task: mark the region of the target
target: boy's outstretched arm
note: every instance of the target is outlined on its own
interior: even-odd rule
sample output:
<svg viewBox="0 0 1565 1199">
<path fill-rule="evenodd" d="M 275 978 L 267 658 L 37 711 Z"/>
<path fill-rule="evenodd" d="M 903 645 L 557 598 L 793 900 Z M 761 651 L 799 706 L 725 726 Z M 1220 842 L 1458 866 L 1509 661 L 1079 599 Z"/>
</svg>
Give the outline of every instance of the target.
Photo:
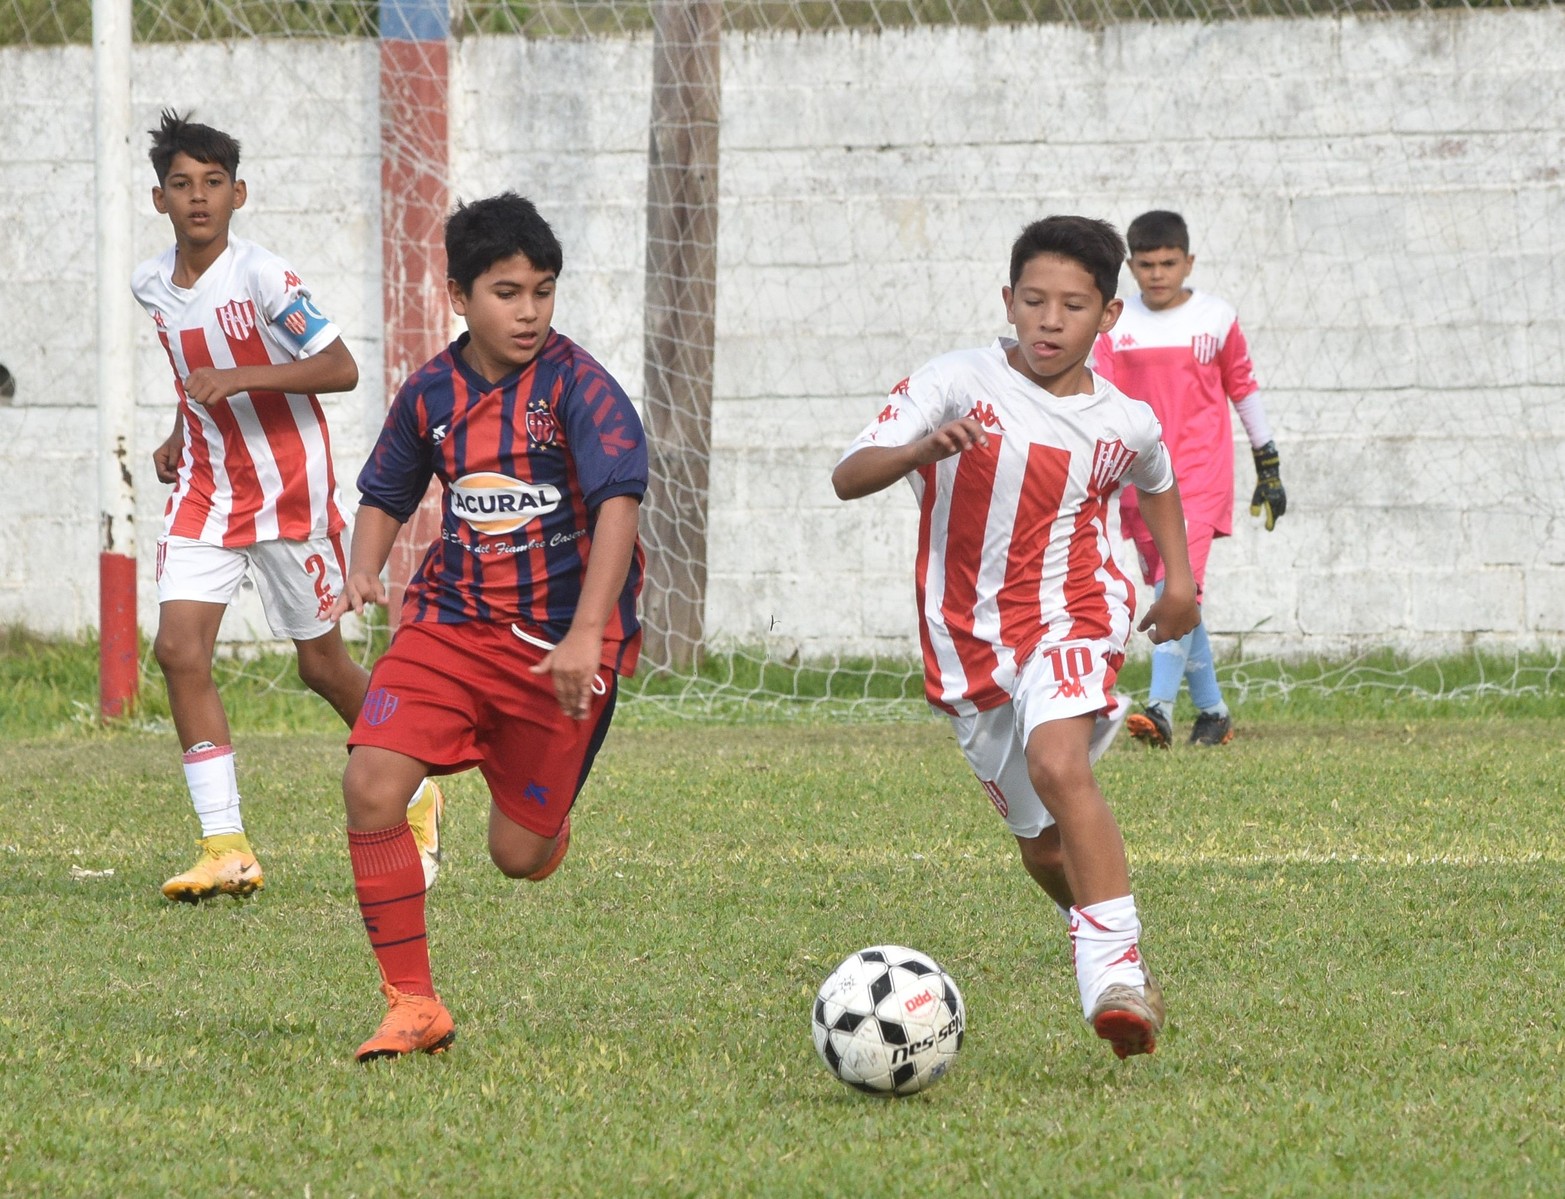
<svg viewBox="0 0 1565 1199">
<path fill-rule="evenodd" d="M 948 423 L 924 437 L 905 446 L 891 447 L 868 446 L 857 451 L 839 463 L 832 474 L 833 487 L 839 498 L 845 500 L 860 498 L 884 489 L 919 467 L 937 462 L 973 447 L 986 447 L 989 439 L 981 423 L 973 418 L 963 418 Z"/>
<path fill-rule="evenodd" d="M 639 498 L 622 494 L 608 498 L 598 508 L 592 532 L 590 551 L 575 614 L 565 638 L 530 670 L 535 674 L 551 674 L 561 710 L 574 719 L 584 719 L 590 711 L 593 679 L 601 666 L 603 635 L 621 595 L 635 551 L 639 519 Z"/>
<path fill-rule="evenodd" d="M 1184 519 L 1177 484 L 1156 493 L 1138 492 L 1141 514 L 1164 564 L 1163 592 L 1153 603 L 1137 627 L 1155 643 L 1177 640 L 1196 627 L 1200 620 L 1196 586 L 1190 565 Z"/>
<path fill-rule="evenodd" d="M 203 367 L 191 372 L 184 382 L 185 393 L 192 402 L 209 406 L 243 391 L 273 391 L 300 394 L 320 394 L 351 391 L 358 383 L 358 365 L 342 340 L 338 338 L 319 353 L 282 364 L 253 365 L 230 368 Z"/>
<path fill-rule="evenodd" d="M 356 516 L 343 592 L 323 619 L 335 622 L 350 610 L 361 614 L 367 604 L 385 604 L 387 597 L 380 575 L 403 523 L 382 509 L 361 503 Z"/>
</svg>

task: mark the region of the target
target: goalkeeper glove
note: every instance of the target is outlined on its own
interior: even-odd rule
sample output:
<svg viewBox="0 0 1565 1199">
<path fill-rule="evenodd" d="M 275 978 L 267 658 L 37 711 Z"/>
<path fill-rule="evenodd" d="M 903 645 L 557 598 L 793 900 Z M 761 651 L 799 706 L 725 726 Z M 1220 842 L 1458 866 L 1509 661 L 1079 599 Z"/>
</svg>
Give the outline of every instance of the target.
<svg viewBox="0 0 1565 1199">
<path fill-rule="evenodd" d="M 1257 484 L 1251 500 L 1250 511 L 1251 516 L 1258 516 L 1265 512 L 1265 526 L 1267 531 L 1273 530 L 1276 522 L 1286 512 L 1286 493 L 1280 478 L 1280 457 L 1274 441 L 1252 451 L 1257 473 Z"/>
</svg>

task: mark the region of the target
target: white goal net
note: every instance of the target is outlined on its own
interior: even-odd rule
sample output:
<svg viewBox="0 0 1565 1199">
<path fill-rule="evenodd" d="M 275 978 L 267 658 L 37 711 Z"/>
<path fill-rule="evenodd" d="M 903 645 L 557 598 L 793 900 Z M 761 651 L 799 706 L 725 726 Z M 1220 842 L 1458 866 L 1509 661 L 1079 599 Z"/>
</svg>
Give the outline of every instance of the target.
<svg viewBox="0 0 1565 1199">
<path fill-rule="evenodd" d="M 713 715 L 838 707 L 864 715 L 903 710 L 922 692 L 911 582 L 917 520 L 905 488 L 845 506 L 830 494 L 831 465 L 895 383 L 936 352 L 988 342 L 1005 329 L 999 297 L 1011 239 L 1029 219 L 1059 211 L 1127 221 L 1149 207 L 1178 209 L 1191 225 L 1198 285 L 1238 307 L 1281 453 L 1290 511 L 1269 534 L 1244 512 L 1254 473 L 1238 422 L 1236 534 L 1212 551 L 1206 611 L 1223 678 L 1241 699 L 1305 686 L 1438 695 L 1559 690 L 1565 634 L 1565 166 L 1565 9 L 1554 5 L 1144 0 L 692 0 L 686 3 L 298 0 L 150 0 L 135 7 L 134 104 L 139 130 L 170 105 L 235 132 L 268 185 L 255 191 L 254 235 L 311 267 L 364 368 L 360 390 L 331 411 L 346 496 L 392 388 L 454 333 L 441 282 L 440 222 L 453 202 L 510 187 L 532 197 L 559 232 L 567 254 L 556 324 L 605 363 L 641 406 L 653 444 L 654 486 L 645 508 L 647 652 L 633 702 Z M 15 126 L 0 135 L 0 160 L 14 170 L 81 174 L 91 108 L 60 99 L 72 79 L 91 86 L 87 0 L 0 0 L 0 97 Z M 0 356 L 16 386 L 0 413 L 25 431 L 26 407 L 68 403 L 28 389 L 65 345 L 42 317 L 36 338 L 22 321 Z M 20 306 L 24 287 L 59 317 L 91 267 L 73 251 L 62 272 L 16 271 L 0 293 Z M 144 346 L 137 376 L 149 451 L 165 421 L 167 384 Z M 58 197 L 14 184 L 23 213 L 14 238 L 44 237 Z M 144 568 L 162 500 L 148 473 L 139 494 Z M 416 544 L 392 564 L 400 581 L 417 561 Z M 137 237 L 155 248 L 158 229 L 144 213 Z"/>
</svg>

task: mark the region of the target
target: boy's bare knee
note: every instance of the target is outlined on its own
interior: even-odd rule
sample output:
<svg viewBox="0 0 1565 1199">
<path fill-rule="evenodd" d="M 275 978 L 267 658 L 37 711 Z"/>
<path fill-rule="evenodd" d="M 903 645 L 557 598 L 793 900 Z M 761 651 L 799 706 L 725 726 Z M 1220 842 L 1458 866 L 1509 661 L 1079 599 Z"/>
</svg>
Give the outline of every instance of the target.
<svg viewBox="0 0 1565 1199">
<path fill-rule="evenodd" d="M 502 846 L 490 845 L 490 856 L 497 868 L 508 878 L 521 880 L 538 871 L 547 861 L 553 846 L 553 840 L 541 842 L 540 847 L 534 850 L 513 845 Z"/>
<path fill-rule="evenodd" d="M 335 691 L 344 679 L 359 669 L 340 642 L 333 644 L 312 641 L 297 643 L 296 667 L 299 678 L 309 689 L 318 693 Z"/>
<path fill-rule="evenodd" d="M 154 656 L 165 676 L 173 674 L 186 674 L 196 671 L 210 672 L 211 662 L 202 645 L 197 641 L 165 635 L 161 631 L 155 638 L 153 645 Z"/>
</svg>

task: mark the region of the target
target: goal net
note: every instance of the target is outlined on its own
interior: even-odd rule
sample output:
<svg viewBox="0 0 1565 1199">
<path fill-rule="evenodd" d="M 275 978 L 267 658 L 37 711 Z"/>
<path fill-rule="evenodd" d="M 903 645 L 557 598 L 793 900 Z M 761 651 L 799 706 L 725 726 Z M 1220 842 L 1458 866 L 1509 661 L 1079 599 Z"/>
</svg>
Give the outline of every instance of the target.
<svg viewBox="0 0 1565 1199">
<path fill-rule="evenodd" d="M 1206 617 L 1224 678 L 1239 699 L 1306 686 L 1456 695 L 1493 690 L 1558 692 L 1565 632 L 1565 269 L 1554 249 L 1565 236 L 1565 9 L 1554 5 L 1165 0 L 692 0 L 686 3 L 302 0 L 151 0 L 136 6 L 133 87 L 138 130 L 171 105 L 237 133 L 256 187 L 248 234 L 305 263 L 364 368 L 359 391 L 330 408 L 346 498 L 390 393 L 455 333 L 444 295 L 440 224 L 453 202 L 511 188 L 531 197 L 559 231 L 566 256 L 555 325 L 603 360 L 639 404 L 649 431 L 655 480 L 645 508 L 647 653 L 631 701 L 687 715 L 842 709 L 865 716 L 905 710 L 922 692 L 912 584 L 917 514 L 904 487 L 846 506 L 830 493 L 830 467 L 898 380 L 937 352 L 989 342 L 1006 328 L 1000 298 L 1010 242 L 1026 222 L 1052 212 L 1081 212 L 1123 225 L 1149 207 L 1179 210 L 1192 228 L 1195 285 L 1237 306 L 1279 447 L 1290 510 L 1269 534 L 1244 511 L 1254 469 L 1236 421 L 1236 533 L 1212 551 Z M 0 94 L 19 127 L 0 135 L 0 157 L 82 177 L 87 107 L 58 102 L 61 79 L 90 88 L 90 5 L 83 0 L 0 0 Z M 167 382 L 145 345 L 136 364 L 146 425 L 162 424 Z M 426 511 L 391 568 L 404 583 L 434 527 Z M 148 478 L 139 512 L 145 565 L 161 507 Z M 1459 684 L 1428 665 L 1478 655 Z M 20 384 L 50 348 L 5 363 Z M 151 253 L 162 234 L 146 213 L 136 235 Z"/>
</svg>

